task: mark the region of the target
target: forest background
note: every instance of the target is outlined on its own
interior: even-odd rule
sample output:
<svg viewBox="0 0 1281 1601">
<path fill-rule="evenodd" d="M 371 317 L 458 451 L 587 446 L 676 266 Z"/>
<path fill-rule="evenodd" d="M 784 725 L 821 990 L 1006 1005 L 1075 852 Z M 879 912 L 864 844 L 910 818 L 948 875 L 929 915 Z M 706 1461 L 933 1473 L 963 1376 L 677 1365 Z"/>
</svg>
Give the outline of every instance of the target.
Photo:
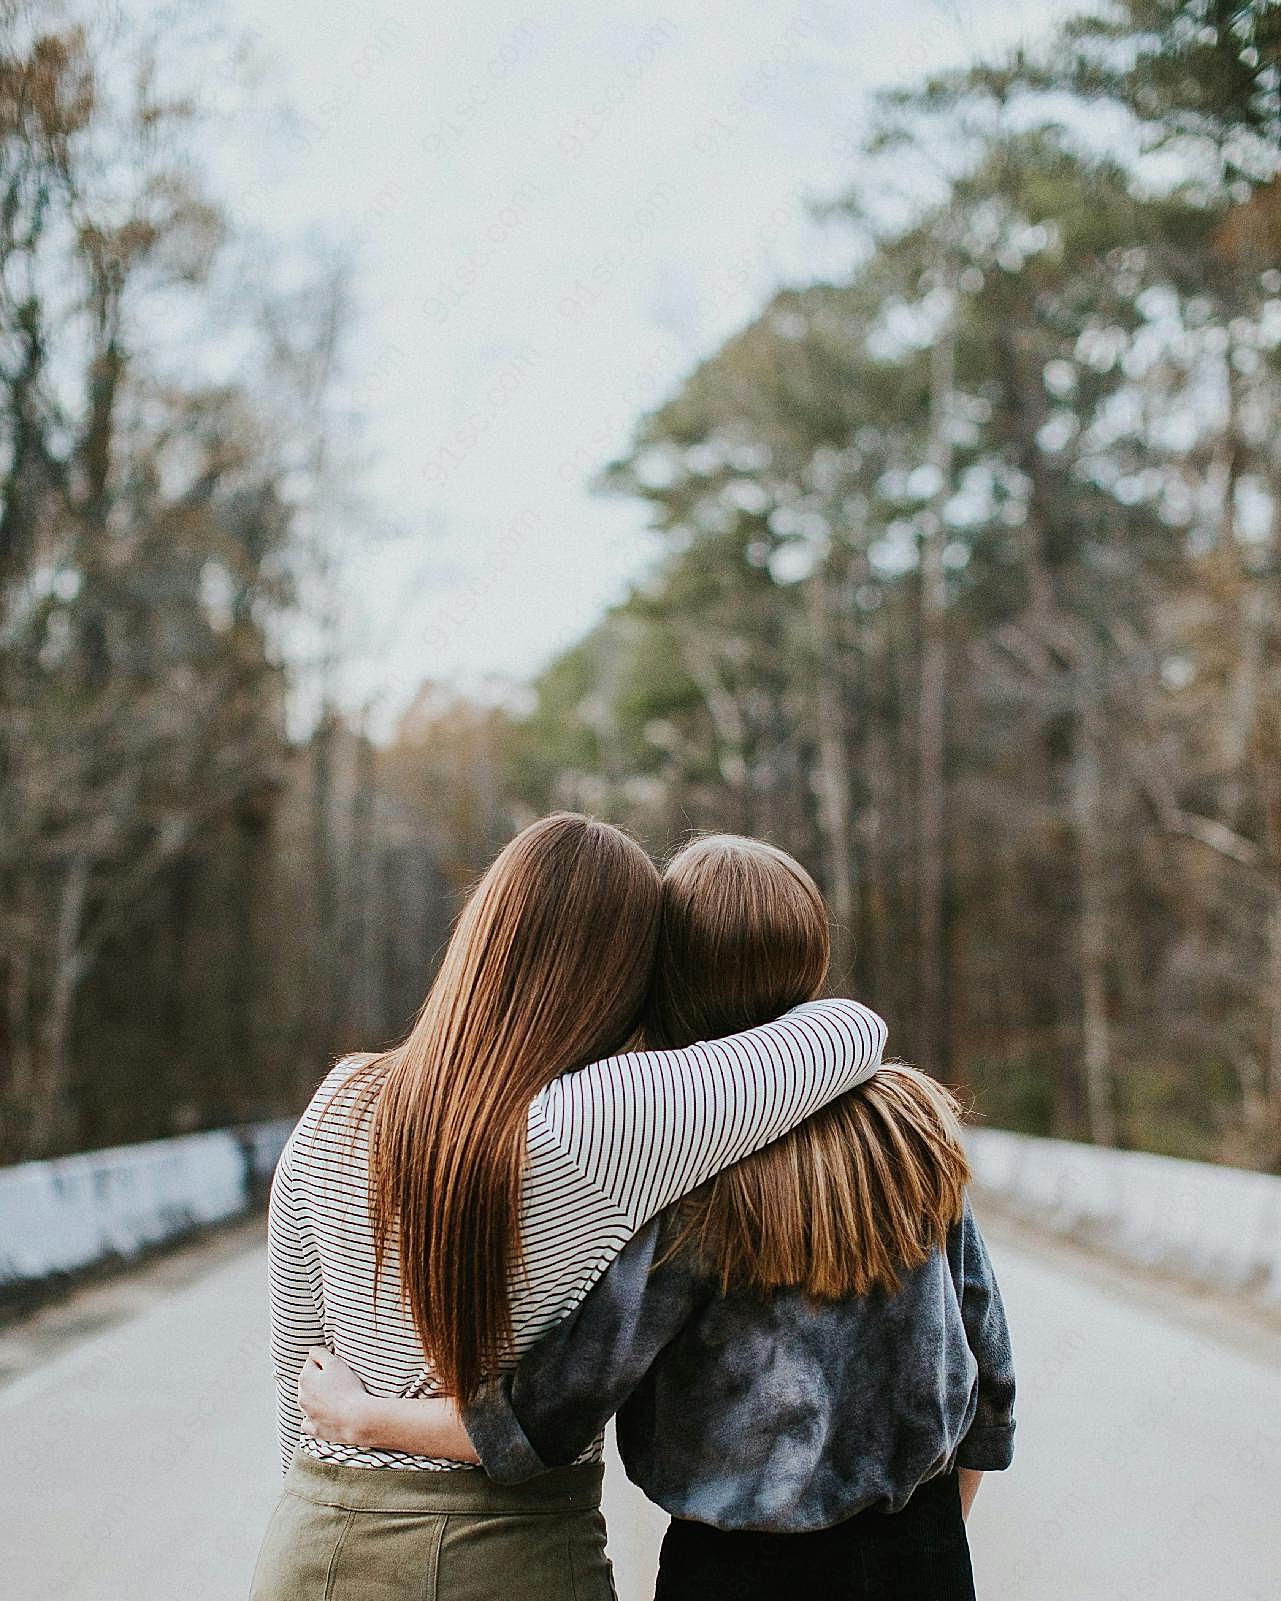
<svg viewBox="0 0 1281 1601">
<path fill-rule="evenodd" d="M 336 693 L 342 545 L 374 539 L 339 382 L 359 298 L 337 256 L 274 272 L 239 234 L 198 160 L 203 107 L 166 89 L 165 36 L 102 25 L 99 13 L 3 0 L 0 117 L 0 1161 L 14 1161 L 294 1111 L 338 1052 L 389 1043 L 409 1024 L 466 887 L 516 826 L 564 806 L 626 824 L 660 857 L 697 828 L 759 833 L 801 856 L 824 886 L 836 927 L 833 979 L 886 1014 L 898 1052 L 961 1088 L 993 1125 L 1281 1171 L 1281 7 L 1196 0 L 1127 0 L 1059 27 L 1046 45 L 884 92 L 824 218 L 859 243 L 852 274 L 787 284 L 649 413 L 597 487 L 646 503 L 659 550 L 626 599 L 517 691 L 483 700 L 428 682 L 388 735 Z M 1104 149 L 1086 134 L 1102 115 L 1124 132 Z"/>
</svg>

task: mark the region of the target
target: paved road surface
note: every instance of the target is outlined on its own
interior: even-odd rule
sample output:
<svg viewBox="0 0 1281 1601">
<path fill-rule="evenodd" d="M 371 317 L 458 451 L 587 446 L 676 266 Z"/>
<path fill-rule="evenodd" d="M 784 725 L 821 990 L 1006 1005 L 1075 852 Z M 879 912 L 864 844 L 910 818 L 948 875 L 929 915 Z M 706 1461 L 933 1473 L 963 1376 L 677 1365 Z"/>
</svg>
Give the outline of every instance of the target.
<svg viewBox="0 0 1281 1601">
<path fill-rule="evenodd" d="M 1117 1273 L 994 1225 L 988 1231 L 1010 1312 L 1020 1376 L 1018 1457 L 1014 1470 L 984 1483 L 970 1529 L 983 1601 L 1276 1601 L 1281 1593 L 1281 1339 L 1227 1337 L 1208 1319 L 1171 1314 L 1159 1294 L 1128 1286 Z M 18 1601 L 241 1601 L 277 1478 L 269 1380 L 264 1361 L 264 1266 L 260 1244 L 252 1241 L 110 1327 L 65 1345 L 0 1390 L 0 1566 L 4 1594 Z M 609 1476 L 607 1509 L 621 1601 L 648 1599 L 662 1517 L 640 1500 L 616 1466 Z"/>
</svg>

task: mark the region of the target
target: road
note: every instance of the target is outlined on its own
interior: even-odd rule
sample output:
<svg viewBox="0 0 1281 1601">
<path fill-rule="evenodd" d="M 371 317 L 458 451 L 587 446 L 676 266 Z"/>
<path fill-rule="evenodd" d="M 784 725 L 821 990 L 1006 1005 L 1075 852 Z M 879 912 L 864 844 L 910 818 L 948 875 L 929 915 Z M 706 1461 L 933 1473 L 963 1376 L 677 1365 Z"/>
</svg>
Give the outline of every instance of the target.
<svg viewBox="0 0 1281 1601">
<path fill-rule="evenodd" d="M 1203 1601 L 1274 1601 L 1281 1592 L 1281 1336 L 1234 1331 L 1223 1307 L 1184 1316 L 1172 1295 L 1129 1282 L 1118 1272 L 989 1220 L 989 1239 L 1010 1314 L 1020 1381 L 1015 1468 L 985 1481 L 970 1525 L 982 1601 L 1133 1601 L 1184 1596 Z M 122 1312 L 117 1304 L 110 1326 L 60 1339 L 53 1353 L 38 1352 L 0 1392 L 0 1570 L 14 1601 L 241 1601 L 278 1478 L 264 1347 L 264 1264 L 260 1240 L 246 1235 L 235 1249 Z M 647 1601 L 663 1517 L 641 1500 L 614 1463 L 607 1478 L 607 1513 L 621 1601 Z"/>
</svg>

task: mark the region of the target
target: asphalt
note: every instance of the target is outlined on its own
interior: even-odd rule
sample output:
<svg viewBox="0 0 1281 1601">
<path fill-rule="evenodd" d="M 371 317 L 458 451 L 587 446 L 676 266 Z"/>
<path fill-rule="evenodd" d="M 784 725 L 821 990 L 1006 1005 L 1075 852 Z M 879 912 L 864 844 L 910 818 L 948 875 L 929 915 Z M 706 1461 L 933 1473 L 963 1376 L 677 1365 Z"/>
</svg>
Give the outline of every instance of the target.
<svg viewBox="0 0 1281 1601">
<path fill-rule="evenodd" d="M 1189 1596 L 1197 1601 L 1274 1601 L 1281 1592 L 1281 1334 L 1232 1307 L 1150 1284 L 992 1219 L 987 1232 L 1010 1315 L 1020 1381 L 1016 1465 L 984 1482 L 969 1526 L 980 1597 L 987 1601 L 1120 1601 Z M 278 1480 L 265 1342 L 265 1267 L 258 1229 L 113 1286 L 99 1287 L 0 1336 L 0 1566 L 4 1592 L 19 1601 L 241 1601 Z M 664 1516 L 641 1499 L 613 1459 L 607 1473 L 606 1512 L 621 1601 L 648 1601 Z"/>
</svg>

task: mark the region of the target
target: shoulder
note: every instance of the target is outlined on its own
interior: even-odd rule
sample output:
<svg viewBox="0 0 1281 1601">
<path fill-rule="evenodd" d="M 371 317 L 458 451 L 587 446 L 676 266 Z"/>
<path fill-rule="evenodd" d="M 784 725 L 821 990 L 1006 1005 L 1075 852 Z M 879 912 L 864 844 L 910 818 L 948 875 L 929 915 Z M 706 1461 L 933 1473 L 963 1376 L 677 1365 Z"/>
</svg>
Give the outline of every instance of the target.
<svg viewBox="0 0 1281 1601">
<path fill-rule="evenodd" d="M 318 1119 L 325 1109 L 350 1081 L 359 1064 L 360 1058 L 349 1056 L 342 1058 L 327 1070 L 312 1094 L 296 1126 L 295 1133 Z"/>
<path fill-rule="evenodd" d="M 377 1053 L 353 1053 L 339 1059 L 327 1073 L 312 1098 L 308 1111 L 321 1110 L 334 1099 L 351 1098 L 365 1077 L 361 1070 L 379 1059 Z"/>
<path fill-rule="evenodd" d="M 985 1257 L 986 1247 L 973 1206 L 968 1186 L 964 1194 L 961 1216 L 954 1222 L 949 1230 L 946 1245 L 946 1255 L 955 1273 L 963 1273 L 972 1266 L 976 1258 Z"/>
<path fill-rule="evenodd" d="M 358 1053 L 343 1057 L 330 1068 L 315 1091 L 287 1141 L 282 1159 L 286 1166 L 303 1152 L 312 1156 L 318 1143 L 327 1145 L 350 1128 L 350 1115 L 357 1103 L 358 1093 L 366 1078 L 360 1070 L 378 1058 L 372 1053 Z"/>
</svg>

